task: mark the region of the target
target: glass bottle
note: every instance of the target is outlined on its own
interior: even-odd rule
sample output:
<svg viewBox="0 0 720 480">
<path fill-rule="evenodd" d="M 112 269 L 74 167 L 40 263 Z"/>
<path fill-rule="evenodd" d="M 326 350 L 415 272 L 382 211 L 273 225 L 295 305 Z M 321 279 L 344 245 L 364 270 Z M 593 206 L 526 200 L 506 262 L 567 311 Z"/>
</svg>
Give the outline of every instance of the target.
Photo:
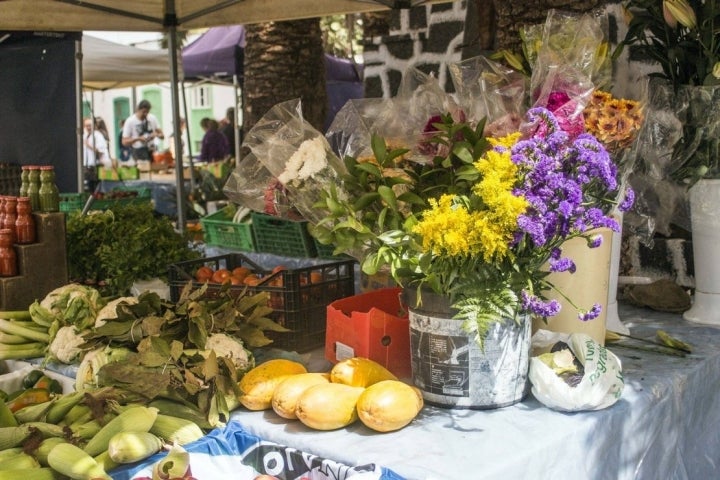
<svg viewBox="0 0 720 480">
<path fill-rule="evenodd" d="M 40 203 L 39 191 L 40 187 L 40 167 L 36 166 L 29 166 L 29 183 L 27 193 L 27 195 L 30 199 L 31 207 L 34 212 L 41 212 Z"/>
<path fill-rule="evenodd" d="M 16 212 L 17 204 L 17 197 L 11 196 L 6 196 L 5 203 L 5 212 L 2 223 L 0 224 L 0 228 L 7 229 L 11 231 L 13 243 L 15 243 L 16 239 L 15 225 L 17 216 Z"/>
<path fill-rule="evenodd" d="M 19 197 L 17 200 L 17 205 L 16 209 L 17 215 L 15 226 L 16 244 L 26 244 L 35 243 L 37 235 L 35 225 L 35 221 L 33 216 L 29 197 Z"/>
<path fill-rule="evenodd" d="M 23 165 L 21 168 L 21 184 L 19 194 L 20 197 L 24 197 L 27 196 L 27 192 L 29 184 L 29 166 Z"/>
<path fill-rule="evenodd" d="M 3 195 L 0 195 L 0 227 L 1 229 L 4 222 L 4 220 L 6 209 L 6 200 L 7 196 Z"/>
<path fill-rule="evenodd" d="M 55 183 L 55 174 L 53 166 L 46 165 L 40 167 L 40 182 L 39 195 L 40 211 L 46 213 L 59 211 L 59 191 L 57 186 Z"/>
<path fill-rule="evenodd" d="M 6 277 L 15 276 L 18 274 L 17 258 L 13 245 L 12 231 L 8 229 L 0 229 L 0 276 Z"/>
</svg>

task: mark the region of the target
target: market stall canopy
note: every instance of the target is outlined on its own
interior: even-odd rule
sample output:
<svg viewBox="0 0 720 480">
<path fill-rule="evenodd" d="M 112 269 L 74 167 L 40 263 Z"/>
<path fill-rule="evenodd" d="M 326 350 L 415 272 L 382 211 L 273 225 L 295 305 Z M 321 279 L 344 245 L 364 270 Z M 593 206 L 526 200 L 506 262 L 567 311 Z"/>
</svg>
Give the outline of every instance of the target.
<svg viewBox="0 0 720 480">
<path fill-rule="evenodd" d="M 319 17 L 338 14 L 370 12 L 398 8 L 403 8 L 432 3 L 447 3 L 449 0 L 286 0 L 282 1 L 254 0 L 5 0 L 0 2 L 0 29 L 11 30 L 79 31 L 87 30 L 148 31 L 168 30 L 171 26 L 181 30 L 187 30 L 225 25 L 257 23 Z"/>
<path fill-rule="evenodd" d="M 232 81 L 233 74 L 242 79 L 245 39 L 245 28 L 241 24 L 233 26 L 223 26 L 211 28 L 182 50 L 182 62 L 185 79 L 204 79 L 208 78 L 228 81 Z"/>
<path fill-rule="evenodd" d="M 167 50 L 149 50 L 118 44 L 84 34 L 82 41 L 82 84 L 85 89 L 102 90 L 165 82 L 170 81 L 170 66 Z"/>
</svg>

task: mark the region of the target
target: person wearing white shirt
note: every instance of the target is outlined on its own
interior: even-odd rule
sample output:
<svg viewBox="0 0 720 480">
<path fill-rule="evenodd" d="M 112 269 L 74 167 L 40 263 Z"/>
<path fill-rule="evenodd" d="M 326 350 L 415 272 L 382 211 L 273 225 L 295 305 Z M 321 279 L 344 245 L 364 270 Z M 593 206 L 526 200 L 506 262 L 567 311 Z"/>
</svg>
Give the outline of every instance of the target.
<svg viewBox="0 0 720 480">
<path fill-rule="evenodd" d="M 106 168 L 112 168 L 112 161 L 109 154 L 108 147 L 108 143 L 100 131 L 93 129 L 92 121 L 89 117 L 84 120 L 84 133 L 83 137 L 84 155 L 84 166 L 88 168 L 93 167 L 102 166 Z"/>
<path fill-rule="evenodd" d="M 122 145 L 131 147 L 132 156 L 134 160 L 152 160 L 152 152 L 156 139 L 163 139 L 164 135 L 155 116 L 149 113 L 151 108 L 150 101 L 143 100 L 138 103 L 135 114 L 127 118 L 123 126 L 122 139 Z"/>
</svg>

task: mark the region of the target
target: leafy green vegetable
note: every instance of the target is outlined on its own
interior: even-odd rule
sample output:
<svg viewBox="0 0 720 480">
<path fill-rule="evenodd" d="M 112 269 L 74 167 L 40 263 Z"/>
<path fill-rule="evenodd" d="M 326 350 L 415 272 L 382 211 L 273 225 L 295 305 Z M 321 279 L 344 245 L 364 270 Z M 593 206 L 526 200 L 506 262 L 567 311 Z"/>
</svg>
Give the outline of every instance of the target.
<svg viewBox="0 0 720 480">
<path fill-rule="evenodd" d="M 73 281 L 93 285 L 105 296 L 127 295 L 134 281 L 158 277 L 166 279 L 168 265 L 179 262 L 199 258 L 201 254 L 190 247 L 189 237 L 176 231 L 169 217 L 155 215 L 152 205 L 144 204 L 114 206 L 104 211 L 91 211 L 85 216 L 76 211 L 69 214 L 66 225 L 69 276 Z"/>
</svg>

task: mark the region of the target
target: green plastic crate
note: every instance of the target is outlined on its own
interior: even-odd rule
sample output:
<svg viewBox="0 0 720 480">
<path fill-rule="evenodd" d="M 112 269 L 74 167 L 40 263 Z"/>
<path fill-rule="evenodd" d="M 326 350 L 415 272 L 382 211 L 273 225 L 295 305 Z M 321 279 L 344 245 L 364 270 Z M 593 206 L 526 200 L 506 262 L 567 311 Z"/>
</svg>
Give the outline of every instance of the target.
<svg viewBox="0 0 720 480">
<path fill-rule="evenodd" d="M 94 200 L 89 208 L 92 210 L 104 210 L 115 206 L 148 203 L 152 201 L 152 190 L 149 188 L 138 188 L 119 186 L 114 188 L 109 192 L 105 192 L 105 195 L 114 191 L 134 191 L 135 195 L 130 197 L 112 198 L 99 198 Z M 60 211 L 68 213 L 83 209 L 90 195 L 89 193 L 60 193 Z"/>
<path fill-rule="evenodd" d="M 256 212 L 252 212 L 252 222 L 255 235 L 255 243 L 257 252 L 270 253 L 290 257 L 317 257 L 317 252 L 314 239 L 309 233 L 307 227 L 307 221 L 295 221 Z"/>
<path fill-rule="evenodd" d="M 200 221 L 203 227 L 205 244 L 253 252 L 256 251 L 252 225 L 251 221 L 247 221 L 239 223 L 233 222 L 232 219 L 236 209 L 232 207 L 228 206 L 212 214 L 200 219 Z"/>
</svg>

